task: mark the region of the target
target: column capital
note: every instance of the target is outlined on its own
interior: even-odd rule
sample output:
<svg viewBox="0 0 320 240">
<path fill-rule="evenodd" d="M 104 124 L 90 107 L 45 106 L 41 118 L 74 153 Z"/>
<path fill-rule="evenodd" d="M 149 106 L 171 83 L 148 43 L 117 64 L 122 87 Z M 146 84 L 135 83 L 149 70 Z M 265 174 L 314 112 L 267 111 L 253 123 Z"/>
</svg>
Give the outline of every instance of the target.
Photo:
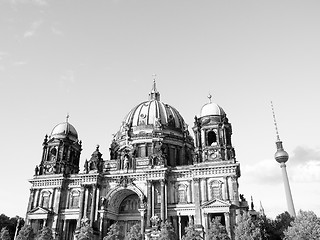
<svg viewBox="0 0 320 240">
<path fill-rule="evenodd" d="M 200 182 L 200 178 L 193 178 L 193 182 L 199 184 Z"/>
<path fill-rule="evenodd" d="M 159 181 L 162 187 L 163 186 L 166 184 L 166 180 L 164 179 L 160 179 Z"/>
</svg>

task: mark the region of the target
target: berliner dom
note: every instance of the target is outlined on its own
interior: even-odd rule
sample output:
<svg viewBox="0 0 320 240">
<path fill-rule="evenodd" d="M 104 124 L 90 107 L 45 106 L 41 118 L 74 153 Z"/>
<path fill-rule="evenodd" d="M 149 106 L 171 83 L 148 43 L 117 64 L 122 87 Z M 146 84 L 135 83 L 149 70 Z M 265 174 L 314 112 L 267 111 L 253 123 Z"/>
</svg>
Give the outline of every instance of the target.
<svg viewBox="0 0 320 240">
<path fill-rule="evenodd" d="M 187 124 L 177 109 L 172 105 L 162 102 L 155 81 L 146 100 L 134 106 L 124 118 L 106 150 L 107 154 L 103 156 L 99 144 L 90 156 L 84 156 L 85 160 L 80 161 L 82 145 L 75 127 L 68 120 L 55 126 L 49 135 L 46 135 L 42 145 L 42 157 L 35 169 L 34 176 L 30 181 L 31 185 L 26 221 L 36 232 L 45 226 L 51 227 L 56 239 L 67 240 L 75 239 L 82 225 L 87 223 L 93 228 L 95 239 L 103 239 L 111 225 L 117 222 L 120 226 L 122 234 L 126 235 L 132 226 L 138 224 L 144 239 L 151 239 L 155 225 L 169 220 L 180 240 L 185 233 L 185 227 L 192 223 L 201 231 L 205 240 L 211 220 L 217 217 L 225 227 L 233 240 L 237 213 L 247 206 L 240 200 L 238 192 L 240 172 L 240 165 L 236 158 L 231 139 L 232 128 L 225 111 L 209 98 L 209 102 L 198 108 L 200 113 L 195 115 L 191 134 Z M 79 162 L 85 162 L 82 167 Z"/>
</svg>

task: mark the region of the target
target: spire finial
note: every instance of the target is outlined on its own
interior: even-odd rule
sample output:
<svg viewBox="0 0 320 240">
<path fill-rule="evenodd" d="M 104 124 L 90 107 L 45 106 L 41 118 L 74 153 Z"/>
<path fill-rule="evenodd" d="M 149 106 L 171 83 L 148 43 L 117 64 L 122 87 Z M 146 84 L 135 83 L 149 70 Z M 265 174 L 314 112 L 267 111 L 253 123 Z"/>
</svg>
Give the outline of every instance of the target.
<svg viewBox="0 0 320 240">
<path fill-rule="evenodd" d="M 209 103 L 212 103 L 212 95 L 209 93 L 207 97 L 208 97 L 209 101 Z"/>
<path fill-rule="evenodd" d="M 278 133 L 278 128 L 276 120 L 276 118 L 274 108 L 273 103 L 271 100 L 271 105 L 273 116 L 274 123 L 276 132 L 277 140 L 279 142 L 280 142 L 279 131 Z"/>
<path fill-rule="evenodd" d="M 66 121 L 68 124 L 69 119 L 70 115 L 69 117 L 69 113 L 67 113 L 66 117 Z"/>
<path fill-rule="evenodd" d="M 156 76 L 158 75 L 154 74 L 152 75 L 153 77 L 153 83 L 151 91 L 149 95 L 149 100 L 156 100 L 160 101 L 160 93 L 157 91 L 156 86 Z"/>
</svg>

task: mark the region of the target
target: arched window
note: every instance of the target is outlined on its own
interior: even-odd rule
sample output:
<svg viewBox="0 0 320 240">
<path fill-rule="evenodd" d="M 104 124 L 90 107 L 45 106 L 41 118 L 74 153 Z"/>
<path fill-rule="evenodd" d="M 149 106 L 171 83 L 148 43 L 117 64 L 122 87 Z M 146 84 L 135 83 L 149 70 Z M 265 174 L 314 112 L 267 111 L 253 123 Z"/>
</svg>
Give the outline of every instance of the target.
<svg viewBox="0 0 320 240">
<path fill-rule="evenodd" d="M 80 193 L 77 189 L 76 191 L 72 191 L 70 195 L 70 202 L 69 207 L 72 208 L 79 208 L 79 201 Z"/>
<path fill-rule="evenodd" d="M 209 131 L 207 135 L 208 137 L 208 145 L 210 146 L 212 145 L 216 145 L 217 143 L 217 138 L 216 133 L 212 130 L 210 131 Z"/>
<path fill-rule="evenodd" d="M 187 197 L 186 190 L 187 190 L 186 187 L 187 189 L 186 185 L 182 184 L 181 183 L 178 187 L 178 203 L 185 203 L 187 202 L 186 195 Z"/>
<path fill-rule="evenodd" d="M 222 186 L 221 188 L 222 183 L 221 181 L 215 180 L 210 183 L 211 197 L 211 199 L 222 199 Z"/>
<path fill-rule="evenodd" d="M 40 205 L 44 208 L 49 208 L 50 193 L 49 191 L 46 191 L 42 192 L 42 205 Z"/>
</svg>

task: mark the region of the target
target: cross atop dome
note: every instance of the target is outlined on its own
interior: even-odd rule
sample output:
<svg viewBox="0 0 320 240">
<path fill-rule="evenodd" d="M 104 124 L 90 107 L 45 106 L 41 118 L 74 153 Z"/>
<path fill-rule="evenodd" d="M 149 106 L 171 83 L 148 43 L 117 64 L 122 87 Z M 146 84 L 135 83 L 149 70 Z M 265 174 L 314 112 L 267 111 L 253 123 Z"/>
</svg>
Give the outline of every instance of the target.
<svg viewBox="0 0 320 240">
<path fill-rule="evenodd" d="M 156 81 L 155 76 L 156 78 L 156 74 L 151 75 L 154 77 L 153 84 L 151 91 L 149 94 L 149 99 L 150 101 L 155 100 L 160 101 L 160 93 L 157 91 L 156 86 Z"/>
</svg>

